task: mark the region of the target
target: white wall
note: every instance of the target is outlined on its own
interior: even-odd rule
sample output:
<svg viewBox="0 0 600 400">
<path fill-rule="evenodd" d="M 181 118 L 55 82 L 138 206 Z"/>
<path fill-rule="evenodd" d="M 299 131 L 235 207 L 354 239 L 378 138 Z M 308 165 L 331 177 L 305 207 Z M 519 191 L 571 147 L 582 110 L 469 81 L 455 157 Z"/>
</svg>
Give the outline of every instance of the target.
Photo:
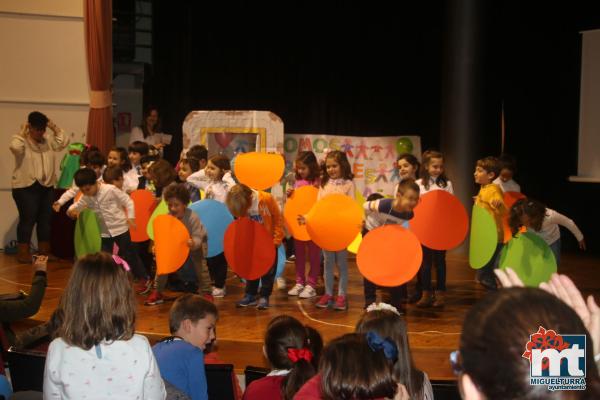
<svg viewBox="0 0 600 400">
<path fill-rule="evenodd" d="M 11 194 L 10 178 L 14 167 L 14 159 L 8 148 L 8 143 L 12 135 L 18 132 L 20 125 L 25 122 L 29 112 L 36 110 L 46 114 L 71 136 L 71 141 L 84 141 L 88 115 L 89 91 L 85 51 L 83 12 L 83 1 L 69 0 L 40 1 L 36 0 L 1 0 L 0 5 L 0 110 L 0 215 L 0 248 L 12 239 L 16 239 L 16 223 L 18 216 Z M 62 154 L 57 157 L 57 165 L 62 158 Z"/>
</svg>

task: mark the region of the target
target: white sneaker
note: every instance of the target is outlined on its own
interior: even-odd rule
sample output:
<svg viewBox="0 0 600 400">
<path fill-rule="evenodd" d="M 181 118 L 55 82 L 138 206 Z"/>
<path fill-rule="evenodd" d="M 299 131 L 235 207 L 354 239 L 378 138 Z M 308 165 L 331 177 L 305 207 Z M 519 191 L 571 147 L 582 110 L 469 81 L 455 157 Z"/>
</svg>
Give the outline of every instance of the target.
<svg viewBox="0 0 600 400">
<path fill-rule="evenodd" d="M 288 290 L 288 295 L 293 296 L 298 296 L 302 291 L 303 293 L 304 286 L 301 284 L 297 283 L 289 292 Z"/>
<path fill-rule="evenodd" d="M 279 290 L 285 290 L 287 286 L 287 285 L 286 281 L 284 277 L 279 277 L 275 279 L 277 280 L 276 281 L 277 287 Z"/>
<path fill-rule="evenodd" d="M 217 298 L 221 298 L 225 296 L 226 295 L 226 291 L 225 288 L 218 288 L 214 287 L 211 294 L 212 294 L 213 297 Z"/>
<path fill-rule="evenodd" d="M 312 286 L 308 285 L 306 286 L 305 286 L 301 293 L 299 295 L 300 298 L 305 299 L 312 298 L 316 296 L 317 295 L 316 291 Z"/>
</svg>

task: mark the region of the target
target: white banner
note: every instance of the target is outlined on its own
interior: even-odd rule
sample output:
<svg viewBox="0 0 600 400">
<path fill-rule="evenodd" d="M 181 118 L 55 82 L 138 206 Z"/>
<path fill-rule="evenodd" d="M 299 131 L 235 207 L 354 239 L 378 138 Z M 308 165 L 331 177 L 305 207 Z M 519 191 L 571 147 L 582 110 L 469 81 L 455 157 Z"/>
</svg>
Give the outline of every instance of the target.
<svg viewBox="0 0 600 400">
<path fill-rule="evenodd" d="M 298 151 L 313 151 L 320 162 L 324 157 L 327 150 L 338 150 L 346 152 L 354 175 L 354 180 L 357 190 L 357 198 L 366 197 L 372 193 L 380 193 L 385 196 L 392 196 L 394 187 L 399 181 L 398 169 L 396 167 L 396 160 L 398 155 L 406 152 L 411 153 L 420 159 L 421 151 L 420 136 L 367 137 L 345 136 L 317 134 L 286 134 L 284 140 L 284 147 L 286 162 L 286 171 L 292 171 L 294 161 Z"/>
</svg>

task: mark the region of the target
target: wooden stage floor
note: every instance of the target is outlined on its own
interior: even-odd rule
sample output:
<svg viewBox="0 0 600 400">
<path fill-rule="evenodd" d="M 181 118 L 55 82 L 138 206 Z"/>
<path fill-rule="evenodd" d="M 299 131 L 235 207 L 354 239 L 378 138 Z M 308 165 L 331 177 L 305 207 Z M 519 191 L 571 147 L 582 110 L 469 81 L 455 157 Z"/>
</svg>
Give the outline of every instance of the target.
<svg viewBox="0 0 600 400">
<path fill-rule="evenodd" d="M 313 305 L 314 299 L 298 301 L 296 297 L 288 297 L 286 292 L 275 290 L 271 299 L 271 308 L 261 312 L 254 308 L 242 309 L 235 308 L 235 302 L 241 298 L 244 289 L 235 276 L 228 278 L 226 298 L 215 300 L 221 315 L 217 325 L 218 357 L 224 362 L 234 364 L 239 373 L 248 365 L 266 366 L 262 353 L 262 341 L 266 325 L 271 318 L 280 314 L 289 314 L 318 329 L 326 341 L 352 331 L 363 310 L 362 281 L 353 259 L 349 264 L 349 310 L 344 312 L 318 309 Z M 409 305 L 406 317 L 408 327 L 410 343 L 417 366 L 427 372 L 432 380 L 454 380 L 448 360 L 449 353 L 457 348 L 463 319 L 468 308 L 485 294 L 483 289 L 474 282 L 474 271 L 469 267 L 465 256 L 448 254 L 447 304 L 442 310 L 420 309 Z M 588 256 L 583 253 L 572 255 L 565 254 L 562 260 L 561 272 L 570 275 L 584 294 L 594 294 L 600 298 L 600 258 Z M 30 319 L 16 326 L 17 331 L 47 320 L 56 306 L 71 271 L 72 263 L 63 261 L 58 263 L 51 263 L 48 268 L 48 287 L 40 311 Z M 144 296 L 138 296 L 137 331 L 149 337 L 153 341 L 168 335 L 168 312 L 172 302 L 149 307 L 143 305 Z M 0 254 L 0 293 L 14 292 L 22 289 L 28 292 L 32 275 L 32 267 L 18 264 L 13 256 Z M 285 275 L 288 282 L 288 290 L 293 284 L 294 264 L 287 264 Z"/>
</svg>

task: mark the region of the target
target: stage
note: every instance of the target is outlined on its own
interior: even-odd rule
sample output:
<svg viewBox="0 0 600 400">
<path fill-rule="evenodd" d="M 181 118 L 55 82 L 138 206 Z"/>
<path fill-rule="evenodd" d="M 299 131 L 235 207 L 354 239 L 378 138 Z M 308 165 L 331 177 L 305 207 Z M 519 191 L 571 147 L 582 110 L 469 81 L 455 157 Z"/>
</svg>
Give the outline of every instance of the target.
<svg viewBox="0 0 600 400">
<path fill-rule="evenodd" d="M 352 331 L 363 310 L 362 280 L 353 258 L 349 263 L 349 310 L 344 312 L 318 309 L 312 304 L 316 299 L 300 300 L 296 297 L 288 297 L 286 292 L 275 289 L 271 299 L 271 308 L 260 312 L 253 307 L 244 309 L 235 308 L 235 302 L 242 297 L 243 288 L 238 278 L 230 274 L 227 284 L 227 297 L 214 300 L 220 313 L 217 329 L 218 357 L 222 362 L 234 364 L 237 372 L 241 373 L 247 365 L 266 366 L 261 349 L 265 326 L 272 317 L 284 313 L 289 314 L 318 329 L 326 341 L 345 333 Z M 454 380 L 448 360 L 449 353 L 458 347 L 461 325 L 465 314 L 471 305 L 484 295 L 484 291 L 474 280 L 475 271 L 469 267 L 465 255 L 447 254 L 448 273 L 446 306 L 442 309 L 421 309 L 409 304 L 406 314 L 410 343 L 417 366 L 428 373 L 432 380 Z M 580 252 L 575 255 L 564 254 L 560 271 L 572 277 L 577 285 L 586 294 L 593 294 L 600 299 L 600 259 Z M 18 331 L 47 320 L 57 305 L 60 296 L 67 282 L 72 266 L 71 262 L 62 261 L 57 263 L 50 263 L 48 269 L 48 286 L 40 311 L 28 320 L 12 326 Z M 172 302 L 148 307 L 143 305 L 144 296 L 138 295 L 138 312 L 136 325 L 138 333 L 146 335 L 152 341 L 168 335 L 168 312 Z M 33 271 L 31 266 L 18 264 L 13 256 L 0 254 L 0 293 L 8 293 L 20 290 L 29 291 Z M 294 264 L 287 263 L 285 274 L 289 290 L 294 283 Z M 170 296 L 177 296 L 177 292 L 166 292 Z"/>
</svg>

